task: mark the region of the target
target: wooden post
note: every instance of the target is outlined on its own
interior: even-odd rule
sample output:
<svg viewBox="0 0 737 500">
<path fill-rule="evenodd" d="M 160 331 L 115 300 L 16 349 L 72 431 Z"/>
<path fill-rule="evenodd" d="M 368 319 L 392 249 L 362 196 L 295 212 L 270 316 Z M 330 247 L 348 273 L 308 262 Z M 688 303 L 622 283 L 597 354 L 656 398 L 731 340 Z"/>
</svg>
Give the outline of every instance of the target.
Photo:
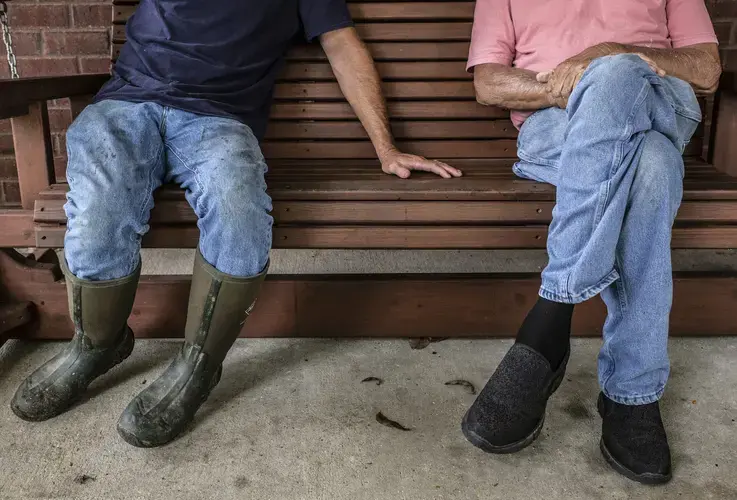
<svg viewBox="0 0 737 500">
<path fill-rule="evenodd" d="M 22 207 L 28 210 L 33 209 L 34 203 L 41 191 L 47 188 L 55 180 L 52 149 L 47 106 L 46 102 L 37 102 L 29 105 L 29 114 L 11 119 Z"/>
</svg>

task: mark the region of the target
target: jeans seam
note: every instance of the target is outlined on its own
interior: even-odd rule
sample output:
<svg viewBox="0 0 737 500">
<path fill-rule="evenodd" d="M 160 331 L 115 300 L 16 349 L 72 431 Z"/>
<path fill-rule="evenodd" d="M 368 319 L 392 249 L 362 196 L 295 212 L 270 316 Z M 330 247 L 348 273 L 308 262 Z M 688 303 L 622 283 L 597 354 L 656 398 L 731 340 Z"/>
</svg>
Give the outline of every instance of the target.
<svg viewBox="0 0 737 500">
<path fill-rule="evenodd" d="M 138 223 L 143 223 L 144 225 L 148 225 L 148 220 L 144 221 L 143 218 L 144 212 L 148 204 L 153 199 L 153 194 L 151 188 L 153 184 L 153 178 L 157 168 L 150 168 L 146 188 L 143 195 L 141 204 L 138 210 Z M 158 153 L 153 157 L 157 161 L 163 152 L 163 146 L 159 146 Z M 138 242 L 138 251 L 140 251 L 140 238 L 133 240 Z M 158 161 L 153 162 L 158 164 Z M 129 274 L 133 271 L 129 271 Z"/>
<path fill-rule="evenodd" d="M 166 148 L 183 164 L 186 169 L 193 173 L 194 178 L 197 185 L 204 195 L 205 190 L 203 185 L 200 179 L 198 170 L 191 167 L 188 164 L 183 158 L 183 155 L 174 147 L 170 143 L 165 143 Z"/>
<path fill-rule="evenodd" d="M 613 355 L 611 351 L 610 344 L 606 343 L 604 348 L 610 361 L 609 368 L 606 373 L 602 376 L 601 385 L 602 389 L 606 394 L 605 388 L 609 381 L 612 377 L 615 371 L 616 365 L 615 357 Z"/>
<path fill-rule="evenodd" d="M 628 308 L 627 289 L 627 284 L 624 279 L 623 274 L 618 270 L 621 270 L 623 266 L 619 257 L 615 255 L 615 269 L 618 273 L 620 277 L 617 284 L 617 288 L 615 292 L 617 295 L 621 310 L 622 314 L 626 312 Z"/>
<path fill-rule="evenodd" d="M 201 209 L 197 215 L 198 217 L 198 222 L 205 218 L 207 214 L 207 207 L 203 202 L 207 199 L 205 187 L 200 179 L 199 170 L 191 168 L 184 159 L 182 154 L 177 151 L 171 144 L 165 143 L 166 148 L 181 162 L 184 167 L 192 173 L 196 184 L 200 191 L 200 195 L 196 197 Z M 200 242 L 203 242 L 206 238 L 207 234 L 205 224 L 197 224 L 200 231 Z M 197 213 L 197 207 L 193 207 Z"/>
</svg>

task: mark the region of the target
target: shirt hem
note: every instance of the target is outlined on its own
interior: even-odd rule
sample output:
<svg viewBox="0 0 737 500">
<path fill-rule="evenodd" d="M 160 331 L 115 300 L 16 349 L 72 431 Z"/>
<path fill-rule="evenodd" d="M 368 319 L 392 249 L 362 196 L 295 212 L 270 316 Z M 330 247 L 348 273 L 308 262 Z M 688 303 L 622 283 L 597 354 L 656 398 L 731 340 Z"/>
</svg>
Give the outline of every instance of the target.
<svg viewBox="0 0 737 500">
<path fill-rule="evenodd" d="M 466 71 L 471 72 L 474 67 L 481 64 L 499 64 L 507 66 L 512 66 L 512 57 L 506 56 L 499 54 L 491 54 L 489 55 L 478 56 L 471 58 L 469 58 L 466 67 Z"/>
<path fill-rule="evenodd" d="M 354 26 L 354 21 L 343 21 L 327 28 L 314 33 L 305 33 L 305 37 L 307 42 L 313 42 L 315 38 L 317 38 L 322 35 L 340 29 Z"/>
<path fill-rule="evenodd" d="M 671 44 L 674 49 L 681 48 L 692 45 L 703 43 L 712 43 L 719 44 L 717 37 L 713 34 L 704 33 L 700 35 L 692 36 L 677 40 L 671 39 Z"/>
</svg>

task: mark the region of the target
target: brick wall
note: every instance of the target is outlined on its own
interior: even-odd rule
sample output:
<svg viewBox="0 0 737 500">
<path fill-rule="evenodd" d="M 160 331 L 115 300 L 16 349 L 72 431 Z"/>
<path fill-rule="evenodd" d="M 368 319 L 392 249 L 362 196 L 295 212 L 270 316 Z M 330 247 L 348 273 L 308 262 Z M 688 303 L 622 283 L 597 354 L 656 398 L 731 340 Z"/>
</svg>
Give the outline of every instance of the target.
<svg viewBox="0 0 737 500">
<path fill-rule="evenodd" d="M 107 72 L 109 61 L 110 26 L 111 10 L 110 1 L 90 0 L 10 0 L 9 4 L 10 18 L 12 24 L 20 74 L 24 77 Z M 706 0 L 721 44 L 723 62 L 726 69 L 737 71 L 737 0 Z M 12 148 L 12 140 L 8 123 L 0 120 L 0 205 L 13 206 L 19 204 L 19 194 Z M 50 121 L 54 136 L 54 151 L 57 175 L 62 178 L 65 162 L 64 132 L 72 118 L 66 101 L 55 101 L 50 103 Z M 0 45 L 0 78 L 7 78 L 9 74 L 5 59 L 5 49 Z"/>
<path fill-rule="evenodd" d="M 9 0 L 8 7 L 20 77 L 71 75 L 85 73 L 104 73 L 109 71 L 111 2 L 102 0 Z M 9 121 L 0 121 L 0 206 L 17 206 L 20 201 Z M 67 100 L 49 102 L 50 123 L 53 133 L 54 152 L 57 176 L 63 178 L 65 162 L 65 147 L 64 132 L 72 120 Z M 0 79 L 9 78 L 4 44 L 0 43 Z"/>
</svg>

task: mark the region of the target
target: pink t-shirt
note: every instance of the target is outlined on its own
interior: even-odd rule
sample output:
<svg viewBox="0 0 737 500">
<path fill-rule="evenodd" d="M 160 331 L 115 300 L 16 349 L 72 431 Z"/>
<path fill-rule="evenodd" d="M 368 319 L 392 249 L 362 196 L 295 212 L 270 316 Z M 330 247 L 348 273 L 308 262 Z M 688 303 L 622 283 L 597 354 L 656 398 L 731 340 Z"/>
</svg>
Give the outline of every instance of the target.
<svg viewBox="0 0 737 500">
<path fill-rule="evenodd" d="M 655 48 L 675 48 L 702 43 L 717 43 L 717 39 L 703 0 L 477 0 L 467 69 L 486 63 L 504 64 L 538 72 L 552 70 L 561 62 L 598 43 L 613 42 Z M 529 113 L 512 112 L 512 120 L 518 128 Z"/>
</svg>

